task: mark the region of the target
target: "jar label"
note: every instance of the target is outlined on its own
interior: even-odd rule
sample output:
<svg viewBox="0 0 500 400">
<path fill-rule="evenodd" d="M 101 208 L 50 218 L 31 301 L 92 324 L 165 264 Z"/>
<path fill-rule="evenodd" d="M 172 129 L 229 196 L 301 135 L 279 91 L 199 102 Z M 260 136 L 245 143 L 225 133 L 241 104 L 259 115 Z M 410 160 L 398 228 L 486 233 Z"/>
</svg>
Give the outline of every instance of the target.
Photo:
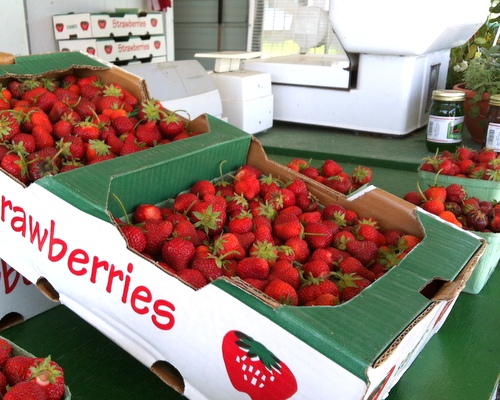
<svg viewBox="0 0 500 400">
<path fill-rule="evenodd" d="M 464 118 L 463 116 L 457 117 L 439 117 L 430 115 L 427 130 L 427 140 L 438 143 L 458 143 L 462 141 L 462 135 Z"/>
<path fill-rule="evenodd" d="M 485 147 L 495 150 L 496 152 L 500 152 L 500 124 L 493 123 L 489 123 L 488 126 L 486 134 L 486 138 Z"/>
</svg>

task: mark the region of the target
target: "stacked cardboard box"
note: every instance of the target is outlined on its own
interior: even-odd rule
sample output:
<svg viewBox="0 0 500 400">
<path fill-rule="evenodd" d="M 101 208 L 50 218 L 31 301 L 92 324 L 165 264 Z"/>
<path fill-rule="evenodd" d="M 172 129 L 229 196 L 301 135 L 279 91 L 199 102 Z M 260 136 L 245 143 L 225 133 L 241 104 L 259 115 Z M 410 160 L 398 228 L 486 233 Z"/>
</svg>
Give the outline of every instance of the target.
<svg viewBox="0 0 500 400">
<path fill-rule="evenodd" d="M 53 15 L 54 36 L 58 43 L 59 51 L 83 51 L 96 56 L 106 61 L 123 64 L 138 60 L 152 62 L 165 61 L 167 56 L 167 44 L 162 13 L 156 12 L 135 14 L 125 13 L 85 13 L 58 15 Z"/>
<path fill-rule="evenodd" d="M 198 180 L 219 178 L 221 163 L 227 173 L 247 163 L 285 181 L 300 175 L 268 159 L 258 140 L 235 127 L 211 116 L 204 116 L 210 133 L 41 179 L 25 188 L 5 173 L 0 174 L 2 257 L 50 297 L 55 297 L 155 372 L 159 377 L 189 398 L 220 398 L 221 392 L 232 399 L 247 398 L 234 383 L 241 371 L 228 367 L 227 358 L 237 352 L 235 341 L 227 341 L 241 332 L 259 342 L 275 355 L 290 372 L 280 383 L 298 398 L 339 399 L 383 398 L 442 325 L 475 266 L 484 244 L 478 237 L 450 225 L 375 187 L 369 187 L 349 198 L 305 178 L 309 190 L 323 204 L 338 203 L 357 212 L 361 217 L 372 216 L 387 228 L 399 228 L 423 238 L 422 242 L 396 267 L 351 301 L 336 307 L 296 307 L 280 305 L 240 281 L 218 280 L 197 291 L 130 249 L 110 217 L 124 215 L 113 196 L 120 198 L 128 214 L 140 203 L 159 203 L 185 190 Z M 100 73 L 103 79 L 115 79 L 147 97 L 147 84 L 121 69 L 82 65 L 79 73 Z M 5 75 L 1 83 L 6 83 L 13 75 Z"/>
</svg>

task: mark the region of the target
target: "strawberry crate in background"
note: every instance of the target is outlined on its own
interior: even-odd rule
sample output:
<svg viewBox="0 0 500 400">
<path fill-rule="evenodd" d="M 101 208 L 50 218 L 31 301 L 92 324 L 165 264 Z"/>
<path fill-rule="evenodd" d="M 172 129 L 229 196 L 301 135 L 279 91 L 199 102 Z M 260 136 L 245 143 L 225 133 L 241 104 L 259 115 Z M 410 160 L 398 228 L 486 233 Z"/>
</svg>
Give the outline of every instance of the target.
<svg viewBox="0 0 500 400">
<path fill-rule="evenodd" d="M 439 184 L 445 186 L 452 184 L 459 184 L 465 188 L 469 196 L 474 196 L 486 201 L 500 200 L 500 154 L 491 149 L 483 148 L 479 150 L 475 150 L 465 147 L 459 147 L 454 153 L 444 152 L 428 158 L 418 167 L 418 176 L 420 187 L 424 190 L 435 184 Z"/>
<path fill-rule="evenodd" d="M 34 285 L 22 276 L 13 268 L 4 261 L 0 259 L 0 331 L 33 317 L 58 305 L 58 303 L 48 298 Z"/>
<path fill-rule="evenodd" d="M 172 146 L 158 146 L 139 164 L 129 163 L 127 168 L 110 170 L 103 162 L 87 170 L 75 170 L 77 180 L 62 174 L 30 184 L 32 195 L 24 206 L 36 229 L 29 240 L 15 230 L 10 223 L 14 213 L 10 211 L 0 229 L 8 248 L 22 248 L 22 252 L 8 251 L 8 256 L 27 277 L 37 281 L 41 276 L 58 294 L 61 302 L 109 337 L 188 398 L 216 398 L 225 392 L 233 399 L 246 398 L 250 390 L 240 379 L 235 357 L 246 352 L 238 343 L 260 348 L 263 358 L 272 354 L 278 368 L 287 373 L 280 382 L 284 398 L 293 394 L 298 397 L 319 398 L 358 399 L 387 394 L 430 338 L 442 325 L 474 267 L 484 243 L 479 238 L 450 225 L 379 189 L 371 187 L 349 198 L 307 179 L 307 189 L 322 204 L 336 203 L 356 212 L 360 218 L 374 217 L 386 229 L 399 229 L 423 239 L 400 263 L 354 298 L 338 306 L 299 307 L 282 305 L 245 282 L 222 277 L 197 290 L 128 246 L 111 218 L 131 214 L 140 203 L 157 204 L 188 189 L 196 182 L 221 177 L 221 171 L 235 171 L 245 163 L 259 169 L 265 174 L 286 181 L 299 177 L 297 173 L 268 159 L 258 140 L 250 136 L 234 136 L 233 140 L 213 144 L 202 149 L 186 145 L 183 153 L 173 156 Z M 239 130 L 219 120 L 211 122 L 212 131 L 234 132 Z M 124 204 L 124 213 L 114 195 Z"/>
<path fill-rule="evenodd" d="M 464 292 L 478 295 L 487 282 L 500 260 L 500 204 L 495 200 L 485 200 L 469 194 L 466 185 L 462 186 L 458 182 L 447 184 L 434 184 L 424 189 L 418 186 L 418 190 L 406 193 L 404 198 L 408 201 L 460 228 L 470 231 L 482 238 L 487 244 L 483 253 L 465 287 Z"/>
<path fill-rule="evenodd" d="M 46 357 L 41 357 L 33 355 L 13 342 L 0 336 L 0 397 L 6 400 L 36 400 L 71 400 L 71 393 L 69 389 L 65 384 L 64 368 L 49 355 Z"/>
<path fill-rule="evenodd" d="M 210 132 L 206 117 L 201 116 L 191 121 L 163 108 L 159 102 L 148 97 L 147 85 L 143 79 L 116 67 L 111 67 L 81 53 L 80 52 L 19 57 L 14 64 L 4 65 L 0 79 L 2 86 L 0 129 L 0 168 L 7 172 L 23 184 L 27 185 L 38 179 L 92 164 L 110 160 L 165 144 L 194 137 L 200 134 Z M 220 140 L 214 133 L 208 140 Z"/>
</svg>

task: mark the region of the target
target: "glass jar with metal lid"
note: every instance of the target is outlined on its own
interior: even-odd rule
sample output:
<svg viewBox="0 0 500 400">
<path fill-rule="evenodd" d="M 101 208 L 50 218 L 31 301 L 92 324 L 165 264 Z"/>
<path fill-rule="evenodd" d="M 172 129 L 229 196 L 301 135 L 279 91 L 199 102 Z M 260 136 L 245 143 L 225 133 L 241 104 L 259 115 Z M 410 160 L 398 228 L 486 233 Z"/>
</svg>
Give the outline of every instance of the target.
<svg viewBox="0 0 500 400">
<path fill-rule="evenodd" d="M 465 92 L 457 90 L 434 90 L 432 94 L 432 102 L 429 114 L 429 119 L 427 129 L 426 145 L 428 150 L 434 152 L 447 150 L 453 152 L 461 145 L 465 112 L 464 110 Z"/>
<path fill-rule="evenodd" d="M 489 100 L 489 104 L 487 116 L 487 125 L 485 130 L 483 143 L 483 147 L 491 148 L 497 152 L 500 152 L 500 95 L 491 95 Z"/>
</svg>

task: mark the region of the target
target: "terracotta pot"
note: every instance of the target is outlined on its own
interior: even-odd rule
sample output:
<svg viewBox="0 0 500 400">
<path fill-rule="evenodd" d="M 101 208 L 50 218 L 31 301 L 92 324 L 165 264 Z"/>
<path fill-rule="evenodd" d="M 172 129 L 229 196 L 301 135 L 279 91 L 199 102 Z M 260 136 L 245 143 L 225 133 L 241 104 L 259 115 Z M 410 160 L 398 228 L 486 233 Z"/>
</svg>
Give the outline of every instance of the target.
<svg viewBox="0 0 500 400">
<path fill-rule="evenodd" d="M 476 92 L 465 88 L 465 83 L 461 83 L 453 86 L 453 90 L 459 90 L 465 92 L 466 100 L 464 104 L 465 112 L 465 125 L 470 134 L 473 141 L 482 144 L 487 122 L 487 113 L 489 102 L 489 93 L 483 93 L 481 101 L 474 103 L 473 98 L 476 94 Z M 479 107 L 479 115 L 474 118 L 470 117 L 470 112 L 471 108 L 474 104 Z"/>
</svg>

